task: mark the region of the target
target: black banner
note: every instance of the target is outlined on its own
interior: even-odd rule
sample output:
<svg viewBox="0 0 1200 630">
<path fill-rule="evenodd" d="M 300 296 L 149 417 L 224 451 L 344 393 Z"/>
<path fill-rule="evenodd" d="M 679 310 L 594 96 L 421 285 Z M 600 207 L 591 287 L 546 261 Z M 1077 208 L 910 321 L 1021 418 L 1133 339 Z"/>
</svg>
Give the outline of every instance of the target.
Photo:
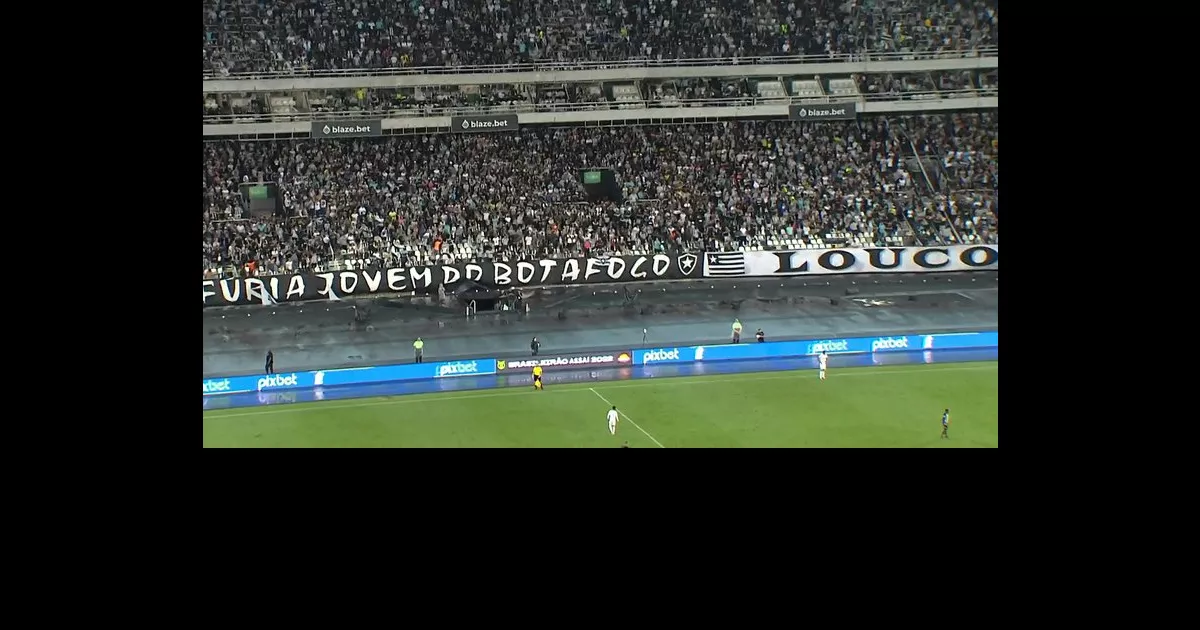
<svg viewBox="0 0 1200 630">
<path fill-rule="evenodd" d="M 863 248 L 848 247 L 825 249 L 787 250 L 740 252 L 711 252 L 704 255 L 704 276 L 710 278 L 815 275 L 869 273 L 918 273 L 998 270 L 998 244 L 983 245 L 954 245 L 923 247 L 885 247 Z"/>
<path fill-rule="evenodd" d="M 382 119 L 372 120 L 324 121 L 312 122 L 311 138 L 323 138 L 327 139 L 357 137 L 382 136 Z"/>
<path fill-rule="evenodd" d="M 673 255 L 631 256 L 534 260 L 511 263 L 496 262 L 464 263 L 450 265 L 320 273 L 303 273 L 229 280 L 203 280 L 203 302 L 205 307 L 277 303 L 364 296 L 384 292 L 402 292 L 433 293 L 444 283 L 449 290 L 457 282 L 469 280 L 496 288 L 577 285 L 699 278 L 700 259 L 695 253 Z"/>
<path fill-rule="evenodd" d="M 459 133 L 513 131 L 519 128 L 518 116 L 514 114 L 500 114 L 496 115 L 468 116 L 451 116 L 450 132 Z"/>
<path fill-rule="evenodd" d="M 499 359 L 497 365 L 498 372 L 529 370 L 536 366 L 540 366 L 544 369 L 574 369 L 596 367 L 608 367 L 632 365 L 632 351 L 619 351 L 617 352 L 604 352 L 593 354 L 562 355 L 530 357 L 514 359 Z"/>
<path fill-rule="evenodd" d="M 789 106 L 789 119 L 796 121 L 843 120 L 854 120 L 857 114 L 856 103 L 852 102 L 820 104 L 802 104 Z"/>
</svg>

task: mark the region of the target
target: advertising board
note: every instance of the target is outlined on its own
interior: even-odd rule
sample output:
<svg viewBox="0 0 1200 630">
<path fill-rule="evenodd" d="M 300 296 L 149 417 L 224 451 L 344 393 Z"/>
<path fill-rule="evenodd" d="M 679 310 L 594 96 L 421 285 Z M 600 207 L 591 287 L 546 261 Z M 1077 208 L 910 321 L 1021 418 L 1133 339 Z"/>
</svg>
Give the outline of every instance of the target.
<svg viewBox="0 0 1200 630">
<path fill-rule="evenodd" d="M 709 278 L 732 277 L 755 277 L 883 273 L 918 273 L 998 270 L 998 244 L 988 245 L 958 245 L 934 247 L 842 248 L 738 252 L 709 252 L 704 255 L 704 276 Z"/>
<path fill-rule="evenodd" d="M 364 120 L 313 121 L 311 131 L 311 137 L 318 139 L 327 139 L 382 136 L 382 119 L 376 119 Z"/>
<path fill-rule="evenodd" d="M 733 360 L 745 360 L 813 356 L 824 351 L 830 354 L 925 350 L 989 348 L 998 346 L 998 332 L 981 332 L 817 339 L 810 340 L 681 347 L 657 348 L 634 351 L 634 366 Z"/>
<path fill-rule="evenodd" d="M 842 102 L 840 103 L 818 103 L 796 104 L 789 106 L 789 118 L 794 121 L 815 122 L 825 120 L 855 120 L 857 115 L 857 102 Z"/>
<path fill-rule="evenodd" d="M 483 376 L 495 374 L 497 370 L 496 359 L 475 359 L 467 361 L 459 361 L 336 369 L 319 371 L 298 372 L 203 379 L 203 396 L 250 392 L 265 392 L 296 389 L 377 383 L 411 380 L 440 379 L 467 376 Z"/>
<path fill-rule="evenodd" d="M 502 359 L 497 360 L 497 372 L 523 370 L 530 370 L 536 366 L 540 366 L 544 369 L 551 369 L 624 366 L 632 364 L 632 351 L 622 351 L 587 354 L 559 355 Z"/>
</svg>

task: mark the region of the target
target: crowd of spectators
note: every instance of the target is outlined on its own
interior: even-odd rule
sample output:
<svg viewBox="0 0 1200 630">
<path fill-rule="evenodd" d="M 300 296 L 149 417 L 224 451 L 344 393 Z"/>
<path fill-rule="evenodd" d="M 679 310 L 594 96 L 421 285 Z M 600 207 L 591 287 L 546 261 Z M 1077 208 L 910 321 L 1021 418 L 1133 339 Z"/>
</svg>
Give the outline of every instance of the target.
<svg viewBox="0 0 1200 630">
<path fill-rule="evenodd" d="M 998 140 L 998 113 L 990 112 L 971 117 L 959 116 L 939 116 L 923 118 L 921 124 L 905 124 L 902 129 L 922 155 L 937 159 L 941 163 L 927 173 L 934 182 L 935 195 L 928 188 L 921 190 L 917 200 L 918 214 L 947 217 L 947 221 L 929 223 L 928 227 L 937 227 L 937 238 L 950 239 L 957 232 L 962 240 L 974 242 L 993 242 L 997 240 Z"/>
<path fill-rule="evenodd" d="M 206 73 L 291 72 L 314 70 L 525 63 L 709 58 L 959 51 L 998 45 L 998 12 L 996 0 L 629 0 L 306 0 L 204 0 L 204 69 Z"/>
<path fill-rule="evenodd" d="M 668 104 L 674 101 L 695 101 L 705 99 L 723 99 L 752 98 L 751 85 L 743 79 L 690 78 L 665 81 L 651 84 L 644 89 L 650 102 Z"/>
<path fill-rule="evenodd" d="M 871 244 L 997 242 L 997 114 L 991 113 L 864 118 L 843 122 L 735 121 L 708 124 L 607 128 L 525 128 L 509 133 L 402 136 L 357 139 L 256 142 L 221 141 L 204 143 L 204 270 L 243 269 L 251 260 L 256 274 L 324 268 L 351 259 L 366 265 L 409 265 L 485 258 L 510 259 L 769 246 L 776 237 L 812 243 L 837 232 Z M 282 215 L 251 217 L 239 199 L 238 183 L 259 180 L 277 183 L 286 212 Z M 587 200 L 579 180 L 579 170 L 600 165 L 612 168 L 624 196 L 623 202 Z"/>
<path fill-rule="evenodd" d="M 279 98 L 263 92 L 245 94 L 225 93 L 204 95 L 205 116 L 233 117 L 246 122 L 270 120 L 291 115 L 336 113 L 345 116 L 433 115 L 451 108 L 462 114 L 479 113 L 472 110 L 530 112 L 539 106 L 572 104 L 574 109 L 619 108 L 632 97 L 638 102 L 649 101 L 648 107 L 705 105 L 709 99 L 721 99 L 728 105 L 778 102 L 771 89 L 761 90 L 762 80 L 783 90 L 795 80 L 814 78 L 810 76 L 784 76 L 781 81 L 738 77 L 718 78 L 681 78 L 640 82 L 504 84 L 305 90 L 302 99 L 285 95 Z M 859 93 L 869 99 L 908 100 L 994 96 L 998 88 L 998 69 L 896 73 L 850 74 Z M 846 76 L 816 76 L 826 94 L 838 94 L 830 85 Z"/>
<path fill-rule="evenodd" d="M 992 70 L 983 72 L 964 70 L 955 71 L 895 74 L 889 73 L 858 75 L 853 75 L 860 93 L 867 96 L 886 96 L 897 99 L 931 99 L 970 96 L 979 96 L 983 93 L 994 93 L 998 85 L 998 71 Z"/>
<path fill-rule="evenodd" d="M 234 94 L 205 94 L 204 99 L 204 116 L 236 117 L 246 121 L 266 121 L 275 116 L 301 113 L 388 116 L 403 111 L 411 115 L 430 115 L 448 108 L 458 108 L 463 114 L 478 109 L 495 109 L 533 112 L 536 105 L 575 104 L 577 109 L 594 107 L 609 108 L 622 104 L 601 83 L 559 83 L 555 84 L 538 84 L 450 86 L 424 86 L 417 88 L 366 88 L 305 91 L 306 109 L 298 109 L 295 98 L 289 99 L 291 106 L 269 105 L 270 93 Z M 752 84 L 745 79 L 682 78 L 647 84 L 639 100 L 646 99 L 656 104 L 666 105 L 679 100 L 695 102 L 705 99 L 745 99 L 747 106 L 753 97 Z"/>
</svg>

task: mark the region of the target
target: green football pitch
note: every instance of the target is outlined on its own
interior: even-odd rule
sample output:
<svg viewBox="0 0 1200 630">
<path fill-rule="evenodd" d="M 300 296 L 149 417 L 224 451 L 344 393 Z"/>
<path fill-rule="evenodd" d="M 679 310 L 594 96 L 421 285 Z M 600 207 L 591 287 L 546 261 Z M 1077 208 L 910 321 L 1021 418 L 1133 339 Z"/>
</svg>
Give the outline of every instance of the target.
<svg viewBox="0 0 1200 630">
<path fill-rule="evenodd" d="M 213 411 L 204 413 L 204 447 L 584 447 L 615 448 L 627 441 L 632 448 L 730 447 L 998 447 L 998 362 L 966 363 L 834 369 L 822 383 L 814 370 L 547 385 L 543 392 L 522 388 L 388 397 Z M 609 433 L 605 417 L 612 404 L 623 414 L 615 437 Z M 942 410 L 951 408 L 950 440 L 940 439 Z"/>
</svg>

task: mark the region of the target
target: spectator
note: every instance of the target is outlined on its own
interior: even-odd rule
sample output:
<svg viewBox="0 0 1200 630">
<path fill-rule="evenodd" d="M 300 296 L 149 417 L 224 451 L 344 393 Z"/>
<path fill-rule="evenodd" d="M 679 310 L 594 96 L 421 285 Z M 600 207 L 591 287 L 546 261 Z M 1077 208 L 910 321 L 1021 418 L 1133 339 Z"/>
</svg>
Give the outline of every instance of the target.
<svg viewBox="0 0 1200 630">
<path fill-rule="evenodd" d="M 204 69 L 206 76 L 248 72 L 295 72 L 442 66 L 513 64 L 541 61 L 567 64 L 584 61 L 663 60 L 699 58 L 747 58 L 777 56 L 965 51 L 998 44 L 997 0 L 858 0 L 817 0 L 778 2 L 771 0 L 512 0 L 367 0 L 320 2 L 309 0 L 204 0 Z"/>
<path fill-rule="evenodd" d="M 997 116 L 996 112 L 895 117 L 876 116 L 837 122 L 744 121 L 603 129 L 530 127 L 498 134 L 443 134 L 321 141 L 209 142 L 204 145 L 203 269 L 207 278 L 223 273 L 262 274 L 368 265 L 403 266 L 492 258 L 501 260 L 772 246 L 777 239 L 813 244 L 849 242 L 872 245 L 998 241 Z M 253 219 L 242 210 L 237 183 L 261 179 L 277 182 L 287 215 Z M 587 201 L 577 176 L 582 167 L 611 166 L 625 198 L 623 203 Z"/>
</svg>

